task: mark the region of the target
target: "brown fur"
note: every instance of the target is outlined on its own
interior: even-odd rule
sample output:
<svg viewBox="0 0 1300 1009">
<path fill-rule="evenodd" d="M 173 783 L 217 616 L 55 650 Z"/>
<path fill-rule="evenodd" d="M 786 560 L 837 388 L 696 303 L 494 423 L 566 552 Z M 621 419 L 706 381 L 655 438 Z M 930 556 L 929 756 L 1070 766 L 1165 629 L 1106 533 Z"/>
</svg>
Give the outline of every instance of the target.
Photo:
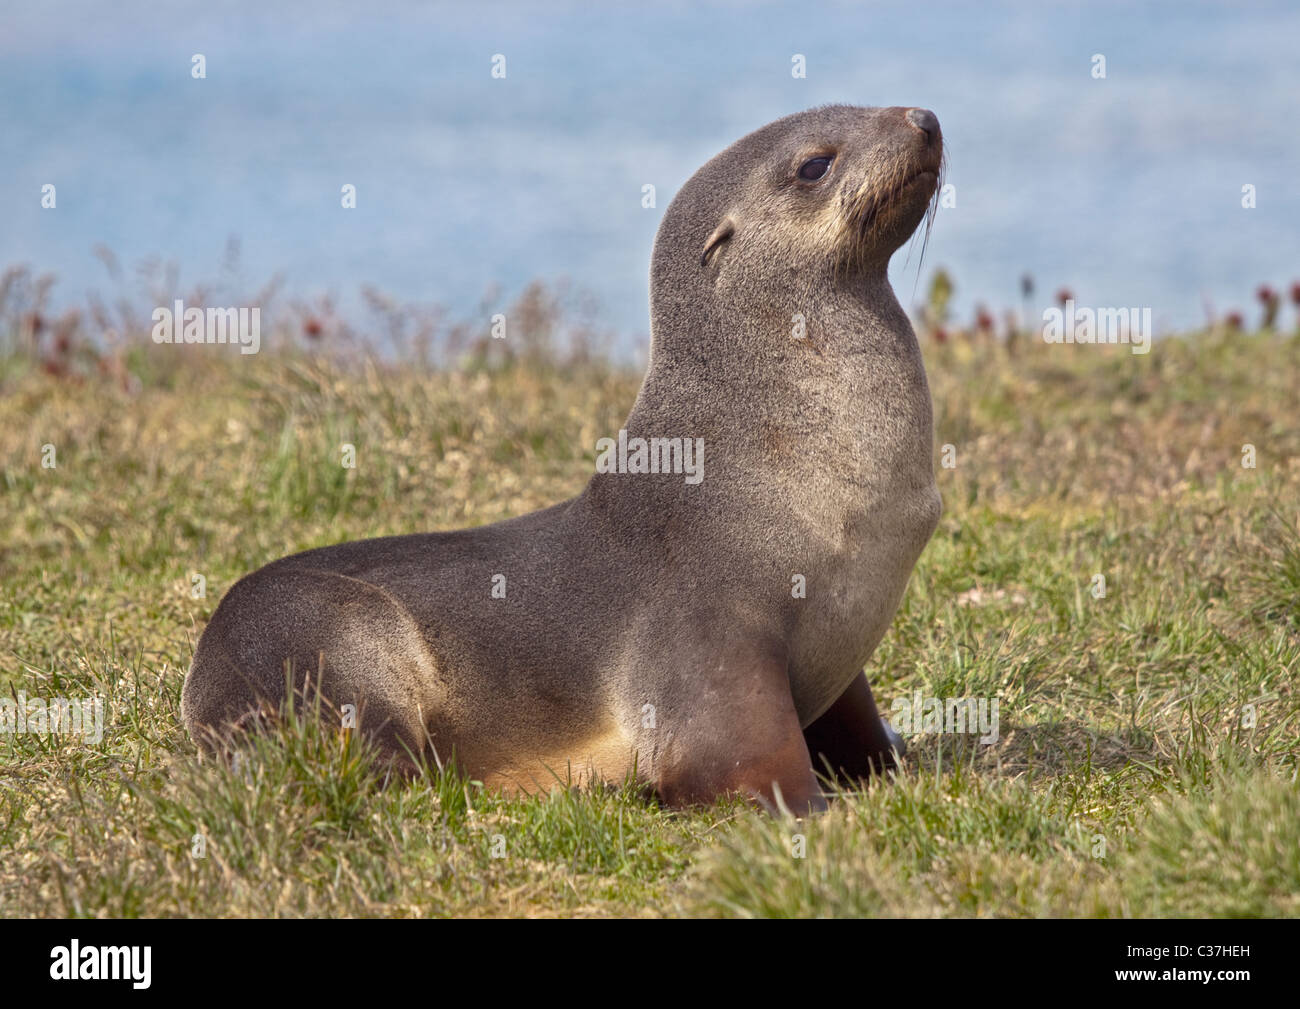
<svg viewBox="0 0 1300 1009">
<path fill-rule="evenodd" d="M 630 437 L 704 438 L 704 480 L 692 486 L 679 474 L 597 474 L 579 497 L 542 511 L 482 528 L 345 543 L 278 560 L 238 582 L 222 601 L 201 639 L 184 689 L 182 715 L 196 737 L 213 738 L 261 702 L 282 702 L 287 662 L 299 689 L 309 675 L 333 705 L 363 704 L 364 729 L 390 751 L 455 757 L 469 775 L 499 786 L 534 791 L 558 780 L 639 777 L 674 803 L 705 801 L 732 790 L 804 811 L 824 805 L 813 768 L 859 777 L 887 763 L 890 744 L 861 670 L 891 621 L 913 565 L 937 523 L 940 505 L 933 478 L 931 402 L 915 336 L 886 279 L 887 260 L 924 217 L 937 183 L 943 144 L 909 121 L 906 109 L 832 106 L 781 119 L 735 143 L 696 172 L 668 208 L 656 239 L 652 267 L 652 345 L 648 373 L 626 424 Z M 833 154 L 827 177 L 812 184 L 794 175 L 805 159 Z M 495 574 L 506 576 L 506 599 L 490 596 Z M 806 319 L 806 338 L 791 336 L 796 312 Z M 806 599 L 791 595 L 796 573 L 806 578 Z"/>
</svg>

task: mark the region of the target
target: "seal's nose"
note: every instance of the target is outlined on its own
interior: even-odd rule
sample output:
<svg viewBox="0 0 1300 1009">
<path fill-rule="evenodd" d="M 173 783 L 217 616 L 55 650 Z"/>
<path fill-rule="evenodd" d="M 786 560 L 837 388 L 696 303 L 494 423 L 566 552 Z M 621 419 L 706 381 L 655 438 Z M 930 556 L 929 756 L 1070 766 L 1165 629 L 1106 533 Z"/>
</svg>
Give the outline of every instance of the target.
<svg viewBox="0 0 1300 1009">
<path fill-rule="evenodd" d="M 940 134 L 939 122 L 936 115 L 932 111 L 922 108 L 911 108 L 906 113 L 906 118 L 912 125 L 926 133 L 931 140 L 936 139 Z"/>
</svg>

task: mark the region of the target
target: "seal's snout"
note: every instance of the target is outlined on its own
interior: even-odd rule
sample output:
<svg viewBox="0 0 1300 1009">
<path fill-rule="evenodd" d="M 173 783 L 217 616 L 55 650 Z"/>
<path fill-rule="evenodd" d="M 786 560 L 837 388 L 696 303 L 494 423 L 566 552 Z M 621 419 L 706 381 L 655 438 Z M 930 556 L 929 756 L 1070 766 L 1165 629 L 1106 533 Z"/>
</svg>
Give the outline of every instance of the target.
<svg viewBox="0 0 1300 1009">
<path fill-rule="evenodd" d="M 937 142 L 941 136 L 938 118 L 932 111 L 922 108 L 911 108 L 905 113 L 905 117 L 910 124 L 926 134 L 930 142 Z"/>
</svg>

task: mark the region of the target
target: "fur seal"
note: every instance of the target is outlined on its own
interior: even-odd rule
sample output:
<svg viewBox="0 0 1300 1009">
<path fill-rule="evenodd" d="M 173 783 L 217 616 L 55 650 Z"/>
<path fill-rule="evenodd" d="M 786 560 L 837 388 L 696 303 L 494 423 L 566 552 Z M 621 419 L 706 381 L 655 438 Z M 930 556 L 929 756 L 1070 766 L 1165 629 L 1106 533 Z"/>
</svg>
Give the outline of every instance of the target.
<svg viewBox="0 0 1300 1009">
<path fill-rule="evenodd" d="M 481 528 L 348 542 L 280 559 L 243 578 L 224 596 L 199 642 L 183 691 L 182 718 L 196 739 L 213 745 L 259 707 L 282 704 L 288 690 L 316 690 L 333 705 L 359 705 L 362 728 L 394 759 L 453 757 L 466 774 L 491 786 L 532 792 L 560 783 L 636 776 L 670 805 L 706 802 L 734 791 L 799 812 L 825 808 L 815 770 L 859 779 L 888 764 L 893 746 L 862 669 L 890 624 L 914 565 L 942 511 L 932 465 L 932 405 L 916 337 L 887 280 L 887 261 L 924 219 L 938 185 L 943 146 L 938 121 L 928 109 L 836 106 L 797 113 L 756 130 L 709 161 L 684 185 L 664 215 L 652 252 L 651 347 L 647 374 L 619 439 L 692 439 L 708 457 L 702 480 L 630 460 L 624 472 L 597 472 L 576 499 Z"/>
</svg>

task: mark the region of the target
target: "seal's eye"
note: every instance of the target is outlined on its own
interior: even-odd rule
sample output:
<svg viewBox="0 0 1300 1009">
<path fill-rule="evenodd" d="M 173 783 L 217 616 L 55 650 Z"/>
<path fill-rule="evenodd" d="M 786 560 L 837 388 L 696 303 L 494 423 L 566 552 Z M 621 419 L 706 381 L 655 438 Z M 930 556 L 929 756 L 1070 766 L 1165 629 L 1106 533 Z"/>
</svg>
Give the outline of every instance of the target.
<svg viewBox="0 0 1300 1009">
<path fill-rule="evenodd" d="M 822 178 L 829 169 L 833 159 L 829 157 L 819 157 L 808 160 L 799 168 L 797 173 L 799 178 L 806 181 L 816 181 Z"/>
</svg>

